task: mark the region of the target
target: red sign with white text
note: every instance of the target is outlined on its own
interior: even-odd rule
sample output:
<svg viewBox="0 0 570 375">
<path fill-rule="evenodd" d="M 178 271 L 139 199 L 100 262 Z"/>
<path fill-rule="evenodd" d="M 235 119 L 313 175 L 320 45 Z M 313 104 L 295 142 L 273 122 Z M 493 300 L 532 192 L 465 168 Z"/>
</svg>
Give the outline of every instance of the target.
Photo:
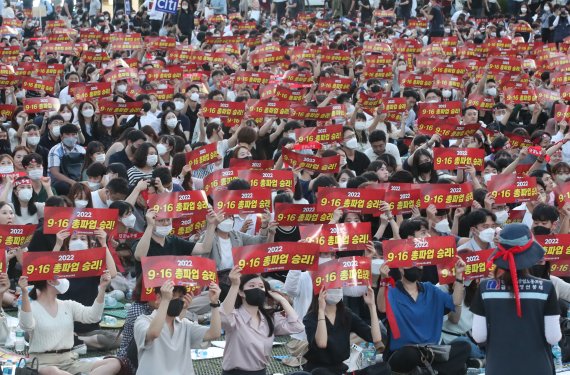
<svg viewBox="0 0 570 375">
<path fill-rule="evenodd" d="M 467 182 L 462 184 L 419 184 L 415 186 L 421 188 L 421 193 L 423 197 L 420 208 L 424 209 L 433 204 L 438 209 L 444 209 L 460 207 L 467 207 L 471 205 L 473 201 L 473 187 L 471 183 Z"/>
<path fill-rule="evenodd" d="M 340 169 L 340 155 L 336 155 L 328 157 L 321 157 L 297 153 L 283 146 L 282 153 L 283 162 L 294 168 L 301 168 L 323 173 L 337 173 Z"/>
<path fill-rule="evenodd" d="M 358 257 L 345 257 L 333 260 L 320 264 L 318 269 L 313 276 L 313 290 L 314 294 L 318 294 L 322 288 L 327 289 L 332 289 L 353 286 L 364 285 L 369 286 L 371 281 L 371 260 L 367 257 L 360 256 Z"/>
<path fill-rule="evenodd" d="M 7 252 L 12 249 L 23 248 L 27 246 L 30 242 L 37 226 L 35 225 L 0 225 L 0 248 L 4 248 Z"/>
<path fill-rule="evenodd" d="M 438 147 L 433 149 L 434 167 L 435 170 L 448 170 L 463 169 L 472 166 L 479 171 L 483 171 L 484 165 L 485 152 L 483 149 L 469 148 L 448 148 Z"/>
<path fill-rule="evenodd" d="M 251 188 L 269 188 L 273 190 L 278 190 L 289 189 L 294 190 L 294 178 L 293 171 L 289 170 L 240 170 L 238 174 L 239 178 L 248 181 L 250 184 Z"/>
<path fill-rule="evenodd" d="M 97 276 L 101 275 L 106 267 L 106 248 L 94 248 L 86 250 L 78 251 L 56 252 L 51 251 L 41 252 L 23 252 L 22 276 L 26 276 L 29 281 L 51 280 L 59 278 L 80 278 Z"/>
<path fill-rule="evenodd" d="M 306 204 L 284 203 L 276 203 L 274 209 L 274 214 L 275 220 L 282 226 L 296 226 L 302 224 L 322 224 L 329 223 L 333 216 L 333 212 L 327 213 L 317 212 L 317 204 Z"/>
<path fill-rule="evenodd" d="M 147 202 L 148 207 L 158 212 L 158 218 L 174 218 L 184 216 L 189 216 L 197 213 L 201 210 L 203 215 L 208 209 L 208 203 L 206 193 L 201 190 L 196 190 L 192 191 L 175 192 L 156 194 L 149 194 Z"/>
<path fill-rule="evenodd" d="M 193 169 L 191 170 L 196 170 L 204 166 L 218 161 L 220 156 L 217 150 L 217 141 L 198 148 L 186 153 L 186 161 L 188 165 Z"/>
<path fill-rule="evenodd" d="M 317 269 L 319 256 L 319 246 L 315 244 L 296 242 L 274 242 L 239 247 L 232 249 L 234 264 L 239 265 L 242 269 L 242 274 L 274 272 L 288 270 L 308 270 L 313 271 Z"/>
<path fill-rule="evenodd" d="M 347 211 L 352 212 L 357 212 L 365 214 L 371 214 L 378 213 L 382 202 L 384 198 L 383 190 L 367 189 L 354 189 L 340 188 L 322 187 L 318 189 L 317 198 L 317 208 L 319 212 L 331 212 L 338 208 L 343 208 Z"/>
<path fill-rule="evenodd" d="M 493 176 L 487 185 L 488 190 L 492 195 L 495 200 L 495 204 L 518 203 L 530 201 L 536 199 L 538 195 L 536 177 L 518 177 L 514 174 L 501 174 Z"/>
<path fill-rule="evenodd" d="M 412 238 L 396 240 L 389 240 L 383 241 L 384 260 L 392 268 L 423 266 L 443 264 L 449 260 L 455 258 L 456 250 L 456 239 L 452 236 L 437 236 L 439 237 Z"/>
</svg>

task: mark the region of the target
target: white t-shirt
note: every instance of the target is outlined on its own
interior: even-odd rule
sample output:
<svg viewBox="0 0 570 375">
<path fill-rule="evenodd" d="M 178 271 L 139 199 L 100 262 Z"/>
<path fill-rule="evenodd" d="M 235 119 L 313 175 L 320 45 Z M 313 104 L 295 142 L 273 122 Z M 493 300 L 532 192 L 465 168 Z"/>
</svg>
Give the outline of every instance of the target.
<svg viewBox="0 0 570 375">
<path fill-rule="evenodd" d="M 234 265 L 233 263 L 232 246 L 230 238 L 224 239 L 218 237 L 219 242 L 220 246 L 220 253 L 221 261 L 217 268 L 220 270 L 231 269 Z"/>
<path fill-rule="evenodd" d="M 91 192 L 91 196 L 92 200 L 93 208 L 108 208 L 108 207 L 107 203 L 102 200 L 99 195 L 98 190 L 96 191 Z"/>
<path fill-rule="evenodd" d="M 385 152 L 393 156 L 396 160 L 396 164 L 401 167 L 402 163 L 402 162 L 399 150 L 397 146 L 391 143 L 386 143 Z M 378 159 L 379 157 L 373 150 L 371 146 L 370 148 L 366 149 L 364 153 L 371 160 L 369 161 L 374 161 Z"/>
</svg>

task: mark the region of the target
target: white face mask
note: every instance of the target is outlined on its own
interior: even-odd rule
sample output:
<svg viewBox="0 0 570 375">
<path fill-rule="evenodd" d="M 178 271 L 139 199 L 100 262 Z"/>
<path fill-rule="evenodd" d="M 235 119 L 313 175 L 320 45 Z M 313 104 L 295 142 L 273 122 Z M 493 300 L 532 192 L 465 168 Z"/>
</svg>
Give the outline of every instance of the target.
<svg viewBox="0 0 570 375">
<path fill-rule="evenodd" d="M 146 162 L 147 166 L 151 167 L 156 165 L 158 160 L 158 155 L 147 155 L 147 160 Z"/>
<path fill-rule="evenodd" d="M 167 152 L 167 148 L 164 144 L 160 144 L 160 142 L 157 146 L 157 151 L 159 155 L 163 155 Z"/>
<path fill-rule="evenodd" d="M 495 87 L 491 87 L 486 90 L 487 91 L 487 95 L 494 96 L 498 95 L 497 94 L 497 89 Z"/>
<path fill-rule="evenodd" d="M 33 180 L 40 180 L 43 175 L 43 169 L 33 169 L 28 171 L 28 176 Z"/>
<path fill-rule="evenodd" d="M 233 225 L 234 223 L 232 219 L 225 219 L 217 225 L 217 229 L 223 232 L 229 232 L 233 229 Z"/>
<path fill-rule="evenodd" d="M 68 247 L 70 251 L 78 251 L 85 250 L 89 248 L 87 242 L 80 239 L 73 239 L 75 240 L 70 240 L 69 245 Z"/>
<path fill-rule="evenodd" d="M 360 131 L 366 129 L 367 127 L 366 121 L 358 121 L 356 122 L 355 123 L 355 129 Z"/>
<path fill-rule="evenodd" d="M 56 285 L 50 284 L 57 290 L 58 294 L 64 294 L 68 291 L 70 283 L 68 279 L 62 278 L 63 279 L 58 279 L 59 282 L 60 283 Z"/>
<path fill-rule="evenodd" d="M 94 114 L 94 110 L 92 109 L 85 109 L 81 112 L 83 116 L 83 117 L 88 118 L 92 118 Z"/>
<path fill-rule="evenodd" d="M 102 122 L 103 126 L 108 127 L 106 128 L 112 127 L 115 123 L 115 119 L 112 117 L 106 117 L 102 119 Z"/>
<path fill-rule="evenodd" d="M 442 92 L 442 96 L 445 98 L 450 98 L 452 94 L 451 90 L 447 89 L 443 89 Z"/>
<path fill-rule="evenodd" d="M 480 232 L 479 232 L 478 236 L 480 240 L 487 243 L 491 243 L 493 241 L 495 234 L 495 229 L 493 228 L 488 228 L 484 230 Z"/>
<path fill-rule="evenodd" d="M 548 6 L 544 6 L 543 10 L 546 12 L 549 12 L 550 11 L 550 7 Z"/>
<path fill-rule="evenodd" d="M 16 120 L 17 124 L 21 126 L 21 125 L 25 124 L 26 121 L 27 120 L 21 117 L 17 117 Z"/>
<path fill-rule="evenodd" d="M 406 65 L 399 65 L 398 67 L 398 71 L 402 72 L 406 71 L 407 67 Z"/>
<path fill-rule="evenodd" d="M 106 159 L 106 158 L 105 154 L 102 153 L 100 154 L 95 155 L 95 161 L 100 163 L 104 163 Z"/>
<path fill-rule="evenodd" d="M 67 112 L 59 114 L 63 117 L 64 121 L 69 122 L 71 118 L 72 114 L 71 112 Z"/>
<path fill-rule="evenodd" d="M 180 101 L 176 101 L 174 102 L 175 106 L 175 110 L 180 111 L 182 110 L 184 106 L 184 102 Z"/>
<path fill-rule="evenodd" d="M 344 287 L 342 288 L 343 296 L 352 297 L 361 297 L 365 294 L 367 290 L 367 286 L 365 285 L 361 285 L 359 286 L 354 286 Z"/>
<path fill-rule="evenodd" d="M 168 128 L 173 129 L 176 127 L 178 123 L 178 119 L 176 118 L 170 118 L 166 120 L 166 124 Z"/>
<path fill-rule="evenodd" d="M 154 234 L 159 237 L 165 237 L 170 233 L 172 229 L 172 225 L 167 225 L 169 226 L 156 226 L 154 230 Z"/>
<path fill-rule="evenodd" d="M 343 289 L 339 288 L 335 288 L 337 289 L 328 289 L 327 291 L 327 295 L 325 299 L 327 304 L 330 305 L 335 305 L 343 299 Z"/>
<path fill-rule="evenodd" d="M 127 90 L 127 85 L 122 84 L 117 86 L 117 92 L 123 94 L 121 93 L 125 93 Z"/>
<path fill-rule="evenodd" d="M 83 208 L 87 207 L 88 203 L 88 200 L 75 200 L 75 207 L 78 208 Z"/>
<path fill-rule="evenodd" d="M 526 8 L 521 8 L 521 13 L 524 14 L 528 11 L 527 10 Z"/>
<path fill-rule="evenodd" d="M 345 147 L 352 150 L 356 149 L 358 146 L 358 142 L 356 138 L 351 138 L 351 139 L 345 142 Z"/>
<path fill-rule="evenodd" d="M 338 183 L 340 188 L 346 188 L 347 186 L 347 181 L 343 181 Z"/>
<path fill-rule="evenodd" d="M 121 221 L 125 227 L 129 228 L 133 228 L 135 224 L 136 220 L 136 218 L 134 214 L 132 212 L 129 216 L 121 218 Z"/>
<path fill-rule="evenodd" d="M 384 264 L 384 260 L 382 259 L 372 259 L 371 262 L 371 270 L 372 274 L 377 276 L 380 275 L 380 269 L 383 264 Z"/>
<path fill-rule="evenodd" d="M 23 188 L 25 189 L 20 189 L 17 194 L 19 200 L 24 201 L 22 202 L 27 202 L 31 199 L 33 194 L 33 190 L 30 188 Z"/>
<path fill-rule="evenodd" d="M 0 166 L 0 174 L 9 174 L 14 172 L 14 168 L 13 165 L 7 165 L 5 166 Z"/>
<path fill-rule="evenodd" d="M 39 136 L 32 136 L 27 138 L 27 143 L 31 146 L 35 146 L 39 144 L 40 138 Z"/>
<path fill-rule="evenodd" d="M 319 257 L 318 263 L 319 265 L 327 262 L 333 259 L 331 258 L 329 258 Z"/>
<path fill-rule="evenodd" d="M 485 184 L 488 184 L 491 178 L 497 174 L 495 173 L 485 173 L 483 176 L 483 177 Z"/>
<path fill-rule="evenodd" d="M 439 233 L 450 233 L 451 231 L 451 229 L 449 225 L 449 221 L 446 219 L 440 221 L 434 225 L 434 229 Z"/>
<path fill-rule="evenodd" d="M 54 126 L 52 129 L 52 133 L 55 138 L 59 138 L 60 136 L 60 126 Z"/>
<path fill-rule="evenodd" d="M 92 191 L 98 190 L 101 186 L 101 183 L 99 182 L 95 182 L 89 181 L 87 182 L 90 189 Z"/>
<path fill-rule="evenodd" d="M 509 215 L 508 211 L 504 210 L 499 211 L 495 212 L 496 218 L 496 223 L 500 225 L 504 224 L 507 220 L 509 216 Z"/>
<path fill-rule="evenodd" d="M 497 122 L 501 122 L 504 118 L 504 115 L 500 114 L 502 115 L 496 115 L 495 117 Z"/>
</svg>

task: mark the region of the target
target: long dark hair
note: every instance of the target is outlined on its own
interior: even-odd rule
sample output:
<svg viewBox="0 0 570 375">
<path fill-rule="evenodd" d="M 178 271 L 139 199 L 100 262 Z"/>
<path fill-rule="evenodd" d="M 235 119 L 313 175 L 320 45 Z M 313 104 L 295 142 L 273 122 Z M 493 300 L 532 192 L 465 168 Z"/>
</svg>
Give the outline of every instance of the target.
<svg viewBox="0 0 570 375">
<path fill-rule="evenodd" d="M 29 292 L 29 297 L 33 300 L 37 300 L 37 290 L 44 291 L 47 287 L 48 285 L 46 280 L 41 280 L 43 281 L 38 281 L 32 282 L 29 284 L 35 287 Z"/>
<path fill-rule="evenodd" d="M 495 270 L 493 275 L 495 279 L 500 280 L 502 280 L 505 285 L 511 288 L 513 287 L 513 281 L 512 279 L 510 270 L 502 269 L 497 267 Z M 523 270 L 518 270 L 516 271 L 517 275 L 517 279 L 531 276 L 528 269 L 521 269 Z"/>
<path fill-rule="evenodd" d="M 37 207 L 35 203 L 37 196 L 37 195 L 34 189 L 32 187 L 32 195 L 31 199 L 27 202 L 28 204 L 27 208 L 28 212 L 29 215 L 33 215 L 37 213 L 38 211 Z M 22 216 L 22 211 L 20 203 L 18 198 L 17 195 L 16 189 L 13 189 L 12 194 L 12 204 L 14 208 L 14 211 L 17 216 Z"/>
<path fill-rule="evenodd" d="M 260 278 L 263 282 L 265 287 L 266 296 L 269 296 L 268 291 L 272 290 L 268 282 L 258 274 L 249 274 L 241 276 L 239 290 L 243 292 L 244 285 L 251 280 L 256 278 Z M 274 326 L 273 317 L 272 311 L 263 307 L 259 307 L 259 311 L 265 318 L 267 322 L 269 329 L 268 337 L 273 336 L 274 332 Z M 242 306 L 243 302 L 242 297 L 238 294 L 235 304 L 236 309 Z"/>
<path fill-rule="evenodd" d="M 345 326 L 349 326 L 350 322 L 350 315 L 347 310 L 344 304 L 343 299 L 336 304 L 336 319 L 340 321 Z M 319 294 L 314 294 L 312 299 L 311 304 L 308 310 L 307 315 L 313 314 L 318 317 L 319 305 Z"/>
</svg>

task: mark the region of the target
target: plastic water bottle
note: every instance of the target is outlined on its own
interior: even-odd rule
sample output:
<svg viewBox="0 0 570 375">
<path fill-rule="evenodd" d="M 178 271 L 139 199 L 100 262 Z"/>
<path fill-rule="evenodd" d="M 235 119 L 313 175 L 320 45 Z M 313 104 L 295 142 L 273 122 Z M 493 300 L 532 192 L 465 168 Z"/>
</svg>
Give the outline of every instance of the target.
<svg viewBox="0 0 570 375">
<path fill-rule="evenodd" d="M 25 350 L 25 332 L 19 327 L 17 327 L 15 334 L 14 350 L 19 354 L 23 354 Z"/>
<path fill-rule="evenodd" d="M 128 289 L 126 294 L 125 296 L 126 300 L 130 302 L 131 300 L 132 302 L 133 293 L 132 289 Z"/>
<path fill-rule="evenodd" d="M 554 365 L 557 370 L 562 368 L 562 357 L 561 348 L 558 346 L 560 345 L 553 345 L 552 348 L 552 352 L 554 359 Z"/>
<path fill-rule="evenodd" d="M 361 347 L 362 363 L 364 367 L 367 367 L 374 364 L 375 362 L 375 358 L 376 352 L 373 344 L 372 343 L 366 344 L 368 343 L 361 343 Z"/>
<path fill-rule="evenodd" d="M 2 375 L 12 375 L 13 373 L 13 364 L 11 360 L 8 360 L 3 367 Z"/>
</svg>

